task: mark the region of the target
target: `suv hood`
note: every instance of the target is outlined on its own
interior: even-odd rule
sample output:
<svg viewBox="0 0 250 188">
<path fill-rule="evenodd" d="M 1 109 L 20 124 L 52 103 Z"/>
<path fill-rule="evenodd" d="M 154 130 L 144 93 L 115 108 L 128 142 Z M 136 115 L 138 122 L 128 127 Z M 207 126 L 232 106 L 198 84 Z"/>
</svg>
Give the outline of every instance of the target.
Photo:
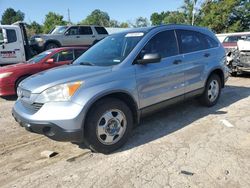
<svg viewBox="0 0 250 188">
<path fill-rule="evenodd" d="M 56 85 L 65 83 L 70 82 L 79 81 L 83 81 L 87 79 L 98 75 L 107 73 L 112 71 L 112 67 L 105 67 L 91 66 L 75 65 L 72 65 L 68 66 L 64 66 L 57 68 L 51 69 L 47 71 L 41 72 L 25 79 L 20 85 L 21 88 L 31 91 L 31 93 L 40 93 L 45 90 Z"/>
</svg>

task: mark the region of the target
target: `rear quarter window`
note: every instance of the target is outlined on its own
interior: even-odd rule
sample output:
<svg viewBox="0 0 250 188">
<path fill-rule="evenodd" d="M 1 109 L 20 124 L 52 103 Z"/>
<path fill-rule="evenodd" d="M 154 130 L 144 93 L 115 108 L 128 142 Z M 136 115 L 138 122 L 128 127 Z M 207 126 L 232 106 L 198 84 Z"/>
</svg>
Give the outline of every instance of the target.
<svg viewBox="0 0 250 188">
<path fill-rule="evenodd" d="M 98 34 L 108 34 L 108 33 L 104 27 L 95 27 L 95 31 L 96 30 Z"/>
<path fill-rule="evenodd" d="M 188 30 L 177 30 L 177 33 L 180 50 L 181 53 L 189 53 L 193 52 L 207 49 L 217 47 L 218 45 L 218 44 L 215 40 L 208 36 L 199 32 Z"/>
</svg>

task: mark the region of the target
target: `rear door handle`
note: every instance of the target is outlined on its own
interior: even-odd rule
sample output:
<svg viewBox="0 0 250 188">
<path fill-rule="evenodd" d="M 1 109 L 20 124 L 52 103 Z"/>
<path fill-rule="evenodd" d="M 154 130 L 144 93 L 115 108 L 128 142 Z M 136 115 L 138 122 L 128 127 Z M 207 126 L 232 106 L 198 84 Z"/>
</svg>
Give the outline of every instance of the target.
<svg viewBox="0 0 250 188">
<path fill-rule="evenodd" d="M 209 53 L 205 53 L 204 56 L 205 57 L 209 57 L 211 55 Z"/>
<path fill-rule="evenodd" d="M 96 35 L 92 35 L 92 38 L 96 37 L 94 36 Z"/>
<path fill-rule="evenodd" d="M 182 63 L 182 60 L 176 60 L 172 63 L 175 64 L 177 64 L 175 65 Z"/>
<path fill-rule="evenodd" d="M 76 38 L 80 38 L 80 36 L 76 36 Z"/>
</svg>

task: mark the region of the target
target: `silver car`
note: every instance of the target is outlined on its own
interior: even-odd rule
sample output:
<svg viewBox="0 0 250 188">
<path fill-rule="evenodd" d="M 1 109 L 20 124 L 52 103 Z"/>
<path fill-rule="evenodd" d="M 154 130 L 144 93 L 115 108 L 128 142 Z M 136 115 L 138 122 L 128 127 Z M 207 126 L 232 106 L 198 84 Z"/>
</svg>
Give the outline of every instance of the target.
<svg viewBox="0 0 250 188">
<path fill-rule="evenodd" d="M 154 27 L 136 29 L 116 34 L 110 35 L 92 47 L 71 65 L 43 72 L 25 79 L 18 87 L 18 99 L 13 108 L 13 115 L 17 122 L 29 131 L 45 135 L 52 139 L 60 141 L 83 142 L 93 151 L 105 153 L 109 153 L 121 147 L 127 140 L 134 126 L 139 123 L 141 117 L 172 104 L 193 97 L 198 97 L 202 104 L 209 107 L 216 104 L 228 77 L 228 72 L 225 64 L 226 60 L 224 49 L 213 33 L 205 28 L 182 25 L 167 25 Z"/>
<path fill-rule="evenodd" d="M 90 25 L 92 26 L 84 25 L 74 25 L 70 26 L 58 26 L 53 29 L 49 34 L 36 35 L 32 37 L 31 36 L 30 44 L 31 48 L 36 51 L 39 52 L 47 50 L 64 46 L 83 46 L 88 47 L 94 44 L 95 44 L 107 36 L 108 36 L 108 33 L 104 27 Z"/>
</svg>

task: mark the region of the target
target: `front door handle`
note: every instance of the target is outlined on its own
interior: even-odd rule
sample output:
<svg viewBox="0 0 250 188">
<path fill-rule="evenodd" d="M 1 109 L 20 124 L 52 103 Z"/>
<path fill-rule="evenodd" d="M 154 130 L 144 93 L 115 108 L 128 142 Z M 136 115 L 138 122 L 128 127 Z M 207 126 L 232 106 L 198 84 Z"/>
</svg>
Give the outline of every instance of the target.
<svg viewBox="0 0 250 188">
<path fill-rule="evenodd" d="M 6 46 L 2 45 L 2 49 L 5 49 L 5 47 Z"/>
<path fill-rule="evenodd" d="M 76 38 L 80 38 L 80 36 L 76 36 Z"/>
<path fill-rule="evenodd" d="M 182 63 L 182 60 L 176 60 L 172 63 L 175 64 L 177 64 L 175 65 Z"/>
</svg>

